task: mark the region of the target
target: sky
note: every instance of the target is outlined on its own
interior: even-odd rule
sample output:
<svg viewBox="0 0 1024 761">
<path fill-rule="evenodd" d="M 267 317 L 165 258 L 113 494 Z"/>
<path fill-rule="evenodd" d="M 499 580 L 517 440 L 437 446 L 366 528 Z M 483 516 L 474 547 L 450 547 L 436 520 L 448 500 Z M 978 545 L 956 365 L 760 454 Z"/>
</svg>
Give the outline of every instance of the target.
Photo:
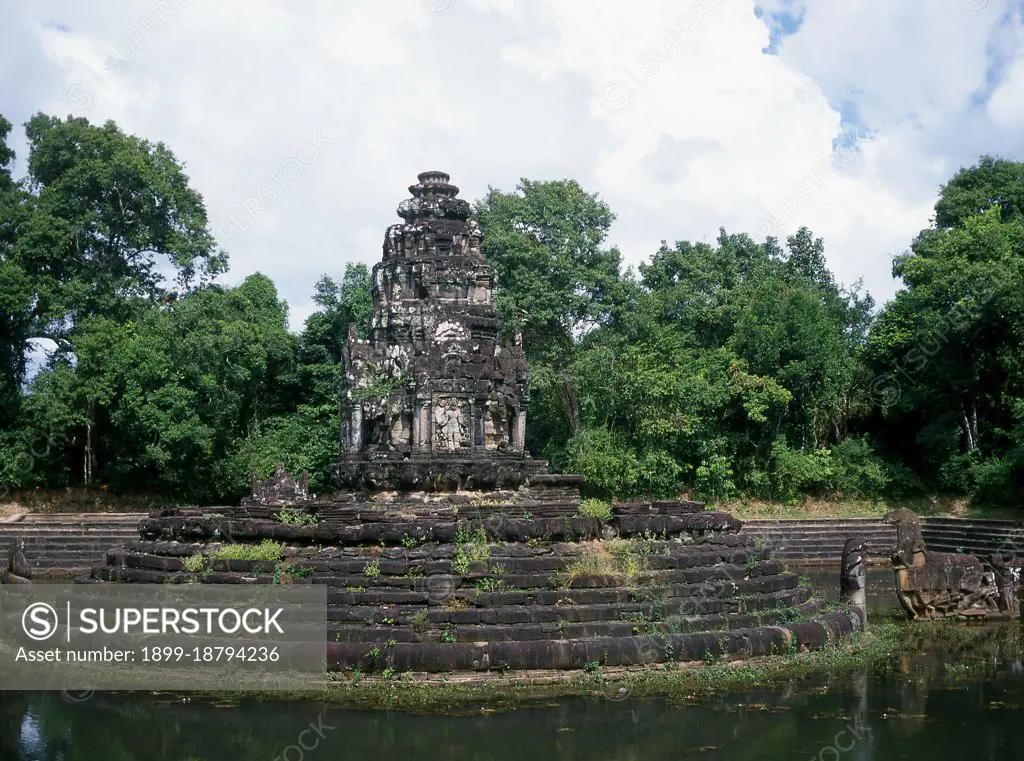
<svg viewBox="0 0 1024 761">
<path fill-rule="evenodd" d="M 890 263 L 928 225 L 940 185 L 984 153 L 1024 160 L 1024 11 L 1021 0 L 513 0 L 345 0 L 298 2 L 251 0 L 112 0 L 102 3 L 0 0 L 0 113 L 19 126 L 36 112 L 116 121 L 124 131 L 168 144 L 205 200 L 212 230 L 230 257 L 231 269 L 220 281 L 232 286 L 256 270 L 271 277 L 290 306 L 291 326 L 298 330 L 312 309 L 313 285 L 322 273 L 340 278 L 348 261 L 372 264 L 380 259 L 384 232 L 419 171 L 446 170 L 469 201 L 481 197 L 490 185 L 511 192 L 520 181 L 572 178 L 607 202 L 617 217 L 609 237 L 629 266 L 645 261 L 664 240 L 714 241 L 719 231 L 784 238 L 805 225 L 824 240 L 827 258 L 840 283 L 862 282 L 880 304 L 896 291 Z M 12 141 L 24 172 L 24 132 L 17 126 Z"/>
</svg>

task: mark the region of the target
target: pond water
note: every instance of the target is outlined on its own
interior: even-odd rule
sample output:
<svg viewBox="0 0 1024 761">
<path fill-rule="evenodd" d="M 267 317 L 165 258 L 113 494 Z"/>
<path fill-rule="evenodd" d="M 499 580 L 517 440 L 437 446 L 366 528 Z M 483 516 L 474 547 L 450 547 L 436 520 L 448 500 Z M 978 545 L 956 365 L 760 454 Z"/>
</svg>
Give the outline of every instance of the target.
<svg viewBox="0 0 1024 761">
<path fill-rule="evenodd" d="M 351 759 L 366 761 L 571 759 L 647 761 L 690 758 L 753 761 L 764 759 L 841 759 L 883 761 L 925 758 L 968 758 L 972 761 L 1018 761 L 1024 758 L 1024 667 L 1020 660 L 1020 627 L 1014 623 L 992 629 L 993 644 L 972 662 L 981 672 L 970 676 L 940 651 L 906 655 L 895 673 L 884 675 L 865 673 L 693 699 L 606 700 L 598 697 L 561 700 L 494 713 L 474 705 L 458 716 L 436 716 L 352 710 L 310 702 L 245 701 L 229 705 L 135 694 L 75 696 L 48 693 L 4 694 L 0 742 L 0 759 L 16 761 L 215 761 Z M 883 591 L 892 572 L 872 573 L 873 608 L 881 612 L 893 608 Z M 827 575 L 814 574 L 814 580 L 827 586 Z"/>
<path fill-rule="evenodd" d="M 867 570 L 867 601 L 869 620 L 879 616 L 893 616 L 901 613 L 901 606 L 896 596 L 894 574 L 891 568 L 879 566 L 869 566 Z M 840 583 L 839 574 L 837 569 L 816 567 L 802 568 L 798 566 L 790 566 L 791 570 L 809 579 L 818 594 L 822 595 L 831 602 L 838 602 Z"/>
</svg>

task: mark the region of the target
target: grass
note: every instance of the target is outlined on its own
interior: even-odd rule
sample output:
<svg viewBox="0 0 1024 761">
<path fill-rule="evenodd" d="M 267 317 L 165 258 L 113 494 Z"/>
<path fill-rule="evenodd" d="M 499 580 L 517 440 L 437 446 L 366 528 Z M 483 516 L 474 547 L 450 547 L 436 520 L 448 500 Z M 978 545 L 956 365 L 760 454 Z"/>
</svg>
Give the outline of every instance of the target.
<svg viewBox="0 0 1024 761">
<path fill-rule="evenodd" d="M 256 545 L 246 544 L 230 544 L 221 546 L 213 554 L 214 559 L 235 560 L 277 561 L 280 557 L 285 545 L 270 539 L 265 539 Z"/>
<path fill-rule="evenodd" d="M 269 699 L 325 700 L 349 707 L 449 714 L 480 711 L 483 704 L 489 709 L 507 709 L 562 697 L 587 697 L 604 699 L 624 693 L 631 698 L 660 698 L 674 704 L 688 704 L 703 697 L 759 687 L 782 686 L 799 687 L 800 683 L 868 670 L 874 675 L 902 672 L 908 667 L 903 656 L 924 652 L 955 654 L 965 666 L 957 665 L 947 670 L 938 658 L 928 668 L 936 674 L 959 680 L 985 675 L 985 664 L 995 657 L 1021 658 L 1021 636 L 1015 627 L 992 628 L 943 622 L 916 623 L 883 621 L 870 624 L 869 629 L 836 646 L 809 653 L 795 653 L 735 662 L 715 661 L 647 667 L 634 670 L 599 668 L 592 663 L 577 671 L 549 672 L 544 683 L 511 674 L 476 675 L 464 681 L 437 674 L 432 682 L 422 682 L 399 673 L 388 679 L 332 673 L 325 685 L 315 691 L 288 693 L 268 693 L 262 696 Z M 910 665 L 914 679 L 922 676 L 920 663 Z M 441 641 L 451 641 L 455 638 L 448 631 Z"/>
<path fill-rule="evenodd" d="M 587 576 L 601 576 L 610 577 L 620 584 L 628 584 L 644 570 L 643 549 L 637 540 L 613 539 L 580 543 L 581 553 L 577 559 L 570 563 L 558 578 L 562 586 L 568 586 L 577 578 Z"/>
<path fill-rule="evenodd" d="M 504 586 L 504 582 L 503 580 L 491 577 L 484 577 L 486 578 L 479 579 L 476 584 L 476 590 L 483 592 L 492 592 L 501 590 Z"/>
<path fill-rule="evenodd" d="M 922 515 L 1021 520 L 1020 510 L 979 507 L 970 504 L 962 496 L 934 495 L 904 499 L 850 499 L 837 495 L 829 498 L 808 498 L 792 504 L 753 499 L 741 499 L 715 504 L 714 509 L 724 510 L 742 519 L 829 518 L 877 518 L 896 507 L 907 507 Z M 156 507 L 177 505 L 174 499 L 154 494 L 114 494 L 101 487 L 76 486 L 62 489 L 30 489 L 10 492 L 0 504 L 0 518 L 20 513 L 73 512 L 143 512 Z M 508 504 L 501 499 L 481 498 L 475 504 L 493 506 Z M 380 500 L 390 502 L 391 498 Z"/>
<path fill-rule="evenodd" d="M 986 508 L 969 505 L 964 498 L 937 495 L 896 500 L 843 499 L 838 497 L 833 499 L 816 499 L 808 498 L 793 504 L 753 499 L 739 499 L 715 505 L 713 509 L 722 510 L 741 520 L 774 519 L 827 519 L 880 518 L 892 509 L 906 507 L 923 516 L 1021 520 L 1020 510 Z"/>
<path fill-rule="evenodd" d="M 101 487 L 74 486 L 65 488 L 13 490 L 4 497 L 0 510 L 0 518 L 10 515 L 22 513 L 72 512 L 79 513 L 129 512 L 145 512 L 156 507 L 173 506 L 177 504 L 173 499 L 159 495 L 145 494 L 114 494 Z"/>
<path fill-rule="evenodd" d="M 416 612 L 410 617 L 409 621 L 414 632 L 421 634 L 430 628 L 430 622 L 428 612 L 424 610 Z"/>
</svg>

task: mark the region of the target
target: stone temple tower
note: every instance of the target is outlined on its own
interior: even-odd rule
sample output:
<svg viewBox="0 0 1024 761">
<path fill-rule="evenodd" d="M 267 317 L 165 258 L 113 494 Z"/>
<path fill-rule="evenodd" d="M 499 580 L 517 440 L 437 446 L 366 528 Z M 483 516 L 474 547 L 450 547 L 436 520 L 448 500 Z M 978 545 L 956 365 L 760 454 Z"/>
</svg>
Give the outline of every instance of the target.
<svg viewBox="0 0 1024 761">
<path fill-rule="evenodd" d="M 457 197 L 459 190 L 444 172 L 422 172 L 397 211 L 404 221 L 386 229 L 382 261 L 374 266 L 372 277 L 373 312 L 370 341 L 357 340 L 353 325 L 344 351 L 341 396 L 341 461 L 337 472 L 339 485 L 348 488 L 441 490 L 468 488 L 517 487 L 532 473 L 544 473 L 546 463 L 531 460 L 524 447 L 529 372 L 519 338 L 511 346 L 501 343 L 502 320 L 493 303 L 496 274 L 481 252 L 482 234 L 468 202 Z"/>
</svg>

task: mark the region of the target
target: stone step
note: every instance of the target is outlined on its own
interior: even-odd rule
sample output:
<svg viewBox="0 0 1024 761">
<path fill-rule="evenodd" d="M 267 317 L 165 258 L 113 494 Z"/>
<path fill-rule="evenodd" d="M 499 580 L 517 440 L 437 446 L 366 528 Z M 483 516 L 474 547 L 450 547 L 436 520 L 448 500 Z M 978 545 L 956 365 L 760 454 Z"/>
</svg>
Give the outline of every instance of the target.
<svg viewBox="0 0 1024 761">
<path fill-rule="evenodd" d="M 819 602 L 788 605 L 762 610 L 755 613 L 736 612 L 663 621 L 601 619 L 589 621 L 572 621 L 561 618 L 552 621 L 512 623 L 458 623 L 441 621 L 419 622 L 414 624 L 328 625 L 328 641 L 373 643 L 402 642 L 452 642 L 525 641 L 559 638 L 572 639 L 586 637 L 623 637 L 641 634 L 650 635 L 686 631 L 716 631 L 774 625 L 798 619 L 821 608 Z"/>
<path fill-rule="evenodd" d="M 535 623 L 551 621 L 626 620 L 640 621 L 659 620 L 672 615 L 694 616 L 731 612 L 753 612 L 778 608 L 806 602 L 812 593 L 809 587 L 785 587 L 755 594 L 748 591 L 737 597 L 731 595 L 731 589 L 721 588 L 714 592 L 694 584 L 663 589 L 663 594 L 652 600 L 637 599 L 642 588 L 615 590 L 624 599 L 614 602 L 589 602 L 574 593 L 582 590 L 550 590 L 559 598 L 552 604 L 551 597 L 527 596 L 523 599 L 508 601 L 513 595 L 481 595 L 468 601 L 456 593 L 439 605 L 420 600 L 419 604 L 379 605 L 347 605 L 345 595 L 332 595 L 328 610 L 329 620 L 376 624 L 388 621 L 401 624 L 413 623 L 417 615 L 426 614 L 426 619 L 434 624 L 478 622 L 488 623 L 486 611 L 510 611 L 509 615 Z"/>
<path fill-rule="evenodd" d="M 554 610 L 562 607 L 613 606 L 651 607 L 652 601 L 687 600 L 694 604 L 707 600 L 732 600 L 739 608 L 760 609 L 766 599 L 805 595 L 810 589 L 794 584 L 790 574 L 775 576 L 774 589 L 754 594 L 765 583 L 749 583 L 747 579 L 737 585 L 738 592 L 733 592 L 732 583 L 721 579 L 719 584 L 683 583 L 672 586 L 608 587 L 585 589 L 545 589 L 519 590 L 505 588 L 489 591 L 453 586 L 434 587 L 422 585 L 407 589 L 392 589 L 356 588 L 352 590 L 328 592 L 328 605 L 337 615 L 360 621 L 385 617 L 396 618 L 400 621 L 429 605 L 435 620 L 446 620 L 441 610 L 469 609 L 476 610 L 498 607 L 519 607 L 533 609 Z M 747 601 L 742 595 L 755 595 Z"/>
<path fill-rule="evenodd" d="M 104 527 L 100 526 L 66 527 L 60 527 L 24 524 L 14 523 L 16 524 L 0 524 L 0 533 L 7 534 L 32 535 L 48 535 L 71 536 L 89 534 L 138 535 L 136 527 L 120 526 Z"/>
<path fill-rule="evenodd" d="M 995 519 L 971 518 L 963 518 L 926 516 L 921 519 L 924 526 L 938 526 L 971 525 L 983 526 L 993 528 L 1001 527 L 1024 528 L 1024 521 L 1020 521 Z"/>
<path fill-rule="evenodd" d="M 894 530 L 894 526 L 877 519 L 863 518 L 865 519 L 761 519 L 744 521 L 744 527 L 765 528 L 795 528 L 846 527 L 859 529 L 866 528 L 878 528 Z"/>
</svg>

